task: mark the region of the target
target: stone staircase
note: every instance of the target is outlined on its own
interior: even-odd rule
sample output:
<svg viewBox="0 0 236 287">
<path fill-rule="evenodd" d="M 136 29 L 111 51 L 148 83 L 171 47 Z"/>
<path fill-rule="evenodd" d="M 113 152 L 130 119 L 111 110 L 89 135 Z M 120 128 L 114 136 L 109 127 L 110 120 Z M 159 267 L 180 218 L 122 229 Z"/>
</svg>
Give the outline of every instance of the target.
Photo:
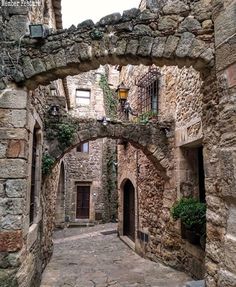
<svg viewBox="0 0 236 287">
<path fill-rule="evenodd" d="M 205 280 L 200 280 L 196 281 L 190 281 L 186 283 L 183 287 L 205 287 Z"/>
</svg>

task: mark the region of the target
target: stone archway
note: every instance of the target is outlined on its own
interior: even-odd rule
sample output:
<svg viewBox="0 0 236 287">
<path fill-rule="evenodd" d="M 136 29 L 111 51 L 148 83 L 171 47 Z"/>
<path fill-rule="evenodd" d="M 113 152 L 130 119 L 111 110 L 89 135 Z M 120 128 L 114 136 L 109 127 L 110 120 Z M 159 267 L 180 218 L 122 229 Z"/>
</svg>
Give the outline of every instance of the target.
<svg viewBox="0 0 236 287">
<path fill-rule="evenodd" d="M 147 65 L 156 64 L 157 66 L 170 65 L 176 65 L 180 67 L 187 66 L 193 66 L 196 70 L 201 71 L 211 68 L 214 64 L 214 30 L 213 23 L 211 19 L 211 5 L 205 6 L 206 12 L 199 11 L 199 3 L 186 4 L 180 0 L 172 2 L 163 1 L 156 11 L 133 9 L 124 12 L 122 16 L 118 13 L 112 14 L 104 17 L 95 25 L 90 19 L 81 23 L 76 27 L 74 26 L 68 29 L 60 30 L 51 33 L 41 41 L 38 41 L 25 36 L 21 44 L 21 50 L 20 61 L 11 75 L 14 81 L 31 89 L 36 88 L 39 84 L 46 85 L 51 81 L 60 78 L 98 68 L 100 64 L 124 65 L 131 64 L 138 64 L 142 63 Z M 5 43 L 6 47 L 14 54 L 16 49 Z"/>
<path fill-rule="evenodd" d="M 141 124 L 137 124 L 117 122 L 109 122 L 108 126 L 103 126 L 102 123 L 95 120 L 88 120 L 82 124 L 78 118 L 78 123 L 74 122 L 73 124 L 76 128 L 76 131 L 74 139 L 70 146 L 61 151 L 58 140 L 56 139 L 47 142 L 49 154 L 53 156 L 56 160 L 56 164 L 63 156 L 63 155 L 81 143 L 86 142 L 100 138 L 104 138 L 121 139 L 131 143 L 134 147 L 141 149 L 146 156 L 157 166 L 164 179 L 168 177 L 168 170 L 172 169 L 170 162 L 172 155 L 170 148 L 169 150 L 170 143 L 173 139 L 173 125 L 172 121 L 145 125 Z"/>
</svg>

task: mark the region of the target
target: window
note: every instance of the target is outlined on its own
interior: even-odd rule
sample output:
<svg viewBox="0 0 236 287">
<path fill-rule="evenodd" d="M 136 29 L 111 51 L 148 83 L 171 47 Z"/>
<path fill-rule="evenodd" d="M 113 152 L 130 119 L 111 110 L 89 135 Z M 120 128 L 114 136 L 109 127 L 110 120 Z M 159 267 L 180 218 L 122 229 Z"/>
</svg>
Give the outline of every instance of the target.
<svg viewBox="0 0 236 287">
<path fill-rule="evenodd" d="M 89 142 L 84 142 L 86 143 L 82 143 L 77 146 L 76 151 L 79 152 L 85 153 L 89 153 Z"/>
<path fill-rule="evenodd" d="M 159 79 L 160 75 L 159 71 L 155 68 L 150 68 L 147 74 L 146 74 L 140 78 L 137 82 L 137 86 L 139 87 L 138 92 L 138 110 L 140 114 L 151 111 L 155 113 L 159 112 L 158 111 L 158 103 L 159 83 Z"/>
<path fill-rule="evenodd" d="M 90 103 L 90 91 L 88 90 L 84 90 L 76 89 L 76 105 L 89 105 Z"/>
</svg>

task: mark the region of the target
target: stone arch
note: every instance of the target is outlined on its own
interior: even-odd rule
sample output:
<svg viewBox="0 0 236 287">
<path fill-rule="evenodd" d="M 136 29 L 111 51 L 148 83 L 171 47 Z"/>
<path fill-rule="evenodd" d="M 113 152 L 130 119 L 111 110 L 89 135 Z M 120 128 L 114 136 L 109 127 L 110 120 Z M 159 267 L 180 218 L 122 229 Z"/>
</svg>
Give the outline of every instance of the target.
<svg viewBox="0 0 236 287">
<path fill-rule="evenodd" d="M 213 23 L 211 19 L 211 5 L 205 7 L 205 13 L 199 13 L 198 8 L 199 3 L 195 3 L 185 4 L 185 2 L 179 0 L 173 2 L 163 1 L 162 6 L 157 9 L 151 10 L 147 9 L 143 11 L 135 8 L 124 12 L 122 16 L 118 13 L 113 14 L 103 17 L 99 22 L 95 24 L 90 20 L 80 23 L 77 27 L 73 26 L 68 29 L 60 30 L 51 33 L 44 39 L 41 42 L 26 36 L 22 42 L 20 63 L 12 76 L 15 82 L 26 86 L 30 89 L 36 88 L 39 84 L 46 85 L 50 83 L 50 81 L 98 68 L 99 65 L 108 64 L 114 65 L 141 64 L 149 65 L 154 64 L 158 66 L 169 65 L 176 65 L 179 67 L 188 66 L 192 66 L 198 71 L 203 71 L 212 67 L 214 63 L 214 30 Z"/>
<path fill-rule="evenodd" d="M 83 123 L 78 120 L 78 124 L 76 126 L 77 130 L 73 141 L 69 147 L 62 151 L 59 147 L 58 141 L 54 139 L 54 140 L 48 143 L 48 151 L 56 160 L 55 165 L 63 156 L 63 155 L 71 150 L 81 143 L 102 138 L 121 139 L 132 144 L 133 146 L 142 150 L 143 152 L 152 162 L 158 169 L 164 178 L 168 178 L 168 170 L 172 169 L 170 162 L 171 152 L 169 148 L 169 142 L 171 138 L 169 131 L 167 137 L 166 129 L 171 130 L 171 123 L 158 123 L 145 125 L 119 122 L 110 122 L 107 126 L 103 126 L 102 123 L 94 120 L 89 120 Z"/>
</svg>

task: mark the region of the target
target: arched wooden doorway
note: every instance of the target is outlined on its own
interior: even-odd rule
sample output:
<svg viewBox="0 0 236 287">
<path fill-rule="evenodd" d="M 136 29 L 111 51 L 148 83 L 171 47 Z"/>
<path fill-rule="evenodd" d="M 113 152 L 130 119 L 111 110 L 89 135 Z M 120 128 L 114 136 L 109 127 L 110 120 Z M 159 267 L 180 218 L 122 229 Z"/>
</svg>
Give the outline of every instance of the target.
<svg viewBox="0 0 236 287">
<path fill-rule="evenodd" d="M 124 224 L 123 229 L 123 233 L 124 235 L 129 237 L 132 241 L 135 241 L 135 190 L 133 185 L 131 181 L 129 180 L 127 180 L 124 186 L 124 207 L 123 205 L 124 210 L 123 215 L 124 217 L 123 222 Z"/>
</svg>

